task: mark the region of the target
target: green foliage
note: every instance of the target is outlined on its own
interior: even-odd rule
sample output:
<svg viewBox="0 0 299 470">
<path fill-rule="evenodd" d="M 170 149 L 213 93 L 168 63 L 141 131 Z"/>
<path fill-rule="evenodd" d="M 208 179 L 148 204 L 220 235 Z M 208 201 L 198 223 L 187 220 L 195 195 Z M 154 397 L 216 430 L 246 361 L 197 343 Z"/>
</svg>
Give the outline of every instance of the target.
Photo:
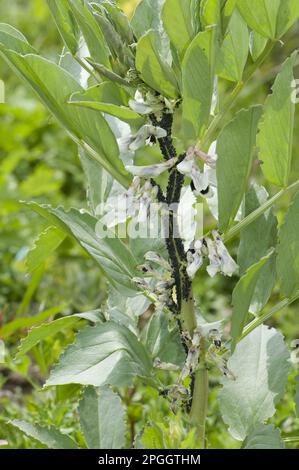
<svg viewBox="0 0 299 470">
<path fill-rule="evenodd" d="M 292 340 L 297 334 L 293 302 L 298 298 L 298 193 L 290 207 L 288 193 L 298 186 L 296 160 L 292 158 L 298 147 L 294 131 L 296 110 L 292 89 L 297 56 L 293 49 L 293 32 L 288 30 L 299 17 L 298 1 L 140 0 L 131 21 L 113 0 L 50 0 L 22 5 L 26 15 L 6 16 L 0 26 L 0 53 L 11 68 L 27 84 L 74 142 L 70 142 L 5 68 L 10 104 L 0 105 L 0 133 L 7 137 L 0 142 L 0 255 L 6 268 L 0 274 L 0 335 L 7 343 L 6 355 L 0 369 L 0 440 L 7 439 L 9 448 L 190 448 L 281 448 L 295 446 L 299 427 L 294 411 L 298 409 L 298 379 L 291 363 L 283 335 Z M 147 225 L 152 202 L 159 202 L 158 215 L 169 216 L 160 203 L 180 203 L 182 218 L 199 202 L 205 201 L 203 225 L 186 239 L 175 237 L 173 213 L 167 222 L 169 233 L 165 241 L 160 224 L 157 238 L 121 237 L 119 233 L 133 222 L 139 228 Z M 129 214 L 117 225 L 115 214 L 117 200 L 130 204 Z M 62 54 L 53 29 L 45 39 L 50 13 L 65 45 Z M 38 20 L 22 29 L 33 45 L 10 22 L 24 24 L 24 16 Z M 121 2 L 132 14 L 136 2 Z M 284 316 L 271 319 L 284 307 Z M 277 40 L 286 34 L 283 48 Z M 283 332 L 264 325 L 265 320 Z M 271 185 L 283 188 L 278 194 Z M 48 225 L 41 225 L 40 214 Z M 272 84 L 272 94 L 265 97 Z"/>
<path fill-rule="evenodd" d="M 247 436 L 241 448 L 248 449 L 284 449 L 284 444 L 281 438 L 280 432 L 277 428 L 276 430 L 273 425 L 259 425 Z"/>
<path fill-rule="evenodd" d="M 217 166 L 217 174 L 219 205 L 219 221 L 220 229 L 225 231 L 236 216 L 245 192 L 252 164 L 255 146 L 258 122 L 261 115 L 261 107 L 257 106 L 246 110 L 241 110 L 233 120 L 224 129 L 218 139 L 217 144 L 217 153 L 218 157 Z"/>
<path fill-rule="evenodd" d="M 37 424 L 34 426 L 27 422 L 20 420 L 14 420 L 9 423 L 19 429 L 27 435 L 39 441 L 39 442 L 52 449 L 76 449 L 77 447 L 75 442 L 69 437 L 58 430 L 54 428 L 50 427 L 43 427 Z"/>
<path fill-rule="evenodd" d="M 104 388 L 96 389 L 92 387 L 87 387 L 84 391 L 83 397 L 79 404 L 80 423 L 88 448 L 95 449 L 119 449 L 125 446 L 125 435 L 126 431 L 125 422 L 125 413 L 124 408 L 118 395 L 116 394 L 108 387 Z"/>
<path fill-rule="evenodd" d="M 234 353 L 228 361 L 228 366 L 235 376 L 235 380 L 223 379 L 223 388 L 220 394 L 220 404 L 224 421 L 229 427 L 229 431 L 236 439 L 243 440 L 251 431 L 252 427 L 262 423 L 274 415 L 275 411 L 275 406 L 281 398 L 285 389 L 289 367 L 288 360 L 289 354 L 284 343 L 282 335 L 275 330 L 261 325 L 251 333 L 238 344 Z"/>
<path fill-rule="evenodd" d="M 183 106 L 183 122 L 184 140 L 198 138 L 207 125 L 209 119 L 211 108 L 214 86 L 215 52 L 215 33 L 213 29 L 206 30 L 208 31 L 198 33 L 189 46 L 185 55 L 182 66 L 182 84 Z"/>
<path fill-rule="evenodd" d="M 282 291 L 286 296 L 290 296 L 298 290 L 299 271 L 298 246 L 298 229 L 297 225 L 299 220 L 298 216 L 299 206 L 299 193 L 297 193 L 286 215 L 282 226 L 279 232 L 279 239 L 277 263 L 277 269 L 279 278 L 281 282 L 281 287 Z"/>
<path fill-rule="evenodd" d="M 69 347 L 61 358 L 59 364 L 55 367 L 46 383 L 46 386 L 74 383 L 97 386 L 130 384 L 132 380 L 135 376 L 150 378 L 152 370 L 152 364 L 148 353 L 137 337 L 124 326 L 112 322 L 108 322 L 94 327 L 87 327 L 77 335 L 75 343 Z"/>
<path fill-rule="evenodd" d="M 273 88 L 273 93 L 266 99 L 264 114 L 260 126 L 260 131 L 257 142 L 260 150 L 260 157 L 263 163 L 262 167 L 265 176 L 270 182 L 279 186 L 287 186 L 289 179 L 292 151 L 295 105 L 291 97 L 292 93 L 292 85 L 294 78 L 293 70 L 297 54 L 295 52 L 284 64 L 282 70 L 276 79 Z"/>
</svg>

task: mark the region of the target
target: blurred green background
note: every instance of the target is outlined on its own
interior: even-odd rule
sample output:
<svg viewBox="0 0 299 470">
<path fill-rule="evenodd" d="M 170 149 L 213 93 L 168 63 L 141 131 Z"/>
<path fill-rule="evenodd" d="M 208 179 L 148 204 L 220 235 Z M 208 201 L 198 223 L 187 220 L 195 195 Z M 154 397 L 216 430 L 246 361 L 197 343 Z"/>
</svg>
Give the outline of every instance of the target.
<svg viewBox="0 0 299 470">
<path fill-rule="evenodd" d="M 83 207 L 85 203 L 85 190 L 83 177 L 75 146 L 33 95 L 15 76 L 0 58 L 0 78 L 5 82 L 6 104 L 0 104 L 0 335 L 4 340 L 7 347 L 7 367 L 0 369 L 0 446 L 16 448 L 30 448 L 39 446 L 5 423 L 11 418 L 22 418 L 47 424 L 54 424 L 64 431 L 73 433 L 80 439 L 76 423 L 76 409 L 79 391 L 77 387 L 57 387 L 57 390 L 40 391 L 40 387 L 50 368 L 66 345 L 73 340 L 73 331 L 63 332 L 35 347 L 31 357 L 18 364 L 12 361 L 19 342 L 28 328 L 56 315 L 68 314 L 98 308 L 105 299 L 107 286 L 98 269 L 79 247 L 67 238 L 42 267 L 29 275 L 26 271 L 24 260 L 38 235 L 47 226 L 40 217 L 20 205 L 19 200 L 34 200 L 55 205 Z M 57 60 L 62 44 L 44 0 L 1 0 L 1 22 L 9 23 L 22 31 L 31 43 L 47 57 Z M 206 315 L 211 319 L 230 316 L 230 296 L 236 279 L 217 278 L 211 279 L 199 274 L 195 287 L 195 294 Z M 238 106 L 261 102 L 269 92 L 279 64 L 298 46 L 298 32 L 296 27 L 285 40 L 284 46 L 277 45 L 272 56 L 241 97 Z M 129 406 L 130 442 L 134 433 L 151 417 L 155 419 L 168 412 L 166 403 L 150 390 L 139 390 L 137 394 L 128 391 L 124 397 Z M 212 374 L 208 432 L 209 441 L 213 447 L 238 447 L 239 443 L 230 438 L 220 417 L 216 397 L 219 376 Z M 294 392 L 294 373 L 290 375 L 288 394 L 281 404 L 275 420 L 288 437 L 299 435 L 299 426 L 289 395 Z M 299 336 L 298 305 L 294 305 L 279 314 L 271 323 L 281 329 L 286 336 L 288 344 Z M 299 108 L 298 104 L 295 134 L 292 179 L 299 179 Z M 137 0 L 119 1 L 128 14 L 132 13 Z M 280 220 L 289 199 L 285 198 L 277 209 Z M 280 298 L 277 290 L 272 298 L 273 302 Z"/>
</svg>

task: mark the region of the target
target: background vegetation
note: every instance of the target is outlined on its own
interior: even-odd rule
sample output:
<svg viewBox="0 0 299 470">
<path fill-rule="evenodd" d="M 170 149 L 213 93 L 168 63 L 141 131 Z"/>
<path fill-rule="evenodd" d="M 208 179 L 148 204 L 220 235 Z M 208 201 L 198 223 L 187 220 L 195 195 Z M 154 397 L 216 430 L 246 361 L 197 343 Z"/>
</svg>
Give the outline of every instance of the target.
<svg viewBox="0 0 299 470">
<path fill-rule="evenodd" d="M 105 280 L 95 265 L 78 246 L 67 238 L 37 271 L 29 272 L 25 262 L 26 256 L 38 234 L 47 227 L 40 217 L 19 205 L 20 200 L 34 200 L 59 205 L 81 207 L 85 191 L 82 174 L 75 147 L 29 90 L 23 86 L 2 61 L 0 61 L 0 77 L 6 84 L 6 103 L 0 106 L 0 337 L 6 342 L 6 364 L 0 367 L 0 445 L 4 448 L 39 448 L 39 444 L 6 423 L 11 419 L 19 418 L 48 425 L 52 424 L 80 439 L 76 416 L 80 390 L 78 386 L 61 386 L 54 390 L 41 390 L 41 386 L 60 353 L 73 339 L 74 331 L 62 331 L 34 348 L 30 356 L 17 363 L 13 359 L 19 343 L 28 329 L 48 319 L 104 306 L 107 288 Z M 61 50 L 61 42 L 45 2 L 41 0 L 1 0 L 2 21 L 12 24 L 26 35 L 31 43 L 49 57 L 57 56 Z M 211 321 L 230 312 L 230 293 L 237 279 L 219 278 L 212 279 L 199 275 L 194 289 L 198 301 Z M 128 419 L 131 431 L 127 437 L 129 443 L 133 436 L 149 419 L 167 412 L 167 406 L 156 393 L 146 389 L 136 394 L 134 388 L 123 392 L 129 407 Z M 284 50 L 277 44 L 271 58 L 251 83 L 251 88 L 240 99 L 238 106 L 246 106 L 251 100 L 251 94 L 255 94 L 255 101 L 263 102 L 272 84 L 277 71 L 277 65 L 298 45 L 297 25 L 285 40 Z M 212 376 L 208 426 L 208 437 L 213 447 L 238 447 L 239 443 L 230 438 L 221 420 L 215 395 L 217 380 L 214 387 Z M 289 344 L 299 336 L 298 303 L 283 311 L 270 322 L 279 328 L 285 335 Z M 282 428 L 285 437 L 299 436 L 299 421 L 287 395 L 275 417 L 276 424 Z M 292 180 L 299 179 L 299 108 L 298 104 L 294 146 Z M 138 0 L 120 1 L 127 12 L 131 12 Z M 179 428 L 179 419 L 169 422 L 171 433 L 175 436 Z M 293 394 L 295 373 L 289 376 L 289 393 Z M 282 216 L 288 200 L 280 202 L 278 217 Z"/>
</svg>

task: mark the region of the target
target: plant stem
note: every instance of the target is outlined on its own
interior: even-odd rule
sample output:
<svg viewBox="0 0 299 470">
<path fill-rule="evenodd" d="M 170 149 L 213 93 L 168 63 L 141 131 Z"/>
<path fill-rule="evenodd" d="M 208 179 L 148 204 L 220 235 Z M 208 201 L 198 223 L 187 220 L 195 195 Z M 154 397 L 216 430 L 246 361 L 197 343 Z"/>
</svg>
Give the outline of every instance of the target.
<svg viewBox="0 0 299 470">
<path fill-rule="evenodd" d="M 290 305 L 294 302 L 299 298 L 299 290 L 293 297 L 289 298 L 283 300 L 273 307 L 270 311 L 263 314 L 259 316 L 253 320 L 247 325 L 245 327 L 241 336 L 239 340 L 240 341 L 253 331 L 256 328 L 262 324 L 270 318 L 275 314 L 284 308 Z"/>
<path fill-rule="evenodd" d="M 198 441 L 200 448 L 205 448 L 205 427 L 208 405 L 208 397 L 209 387 L 208 370 L 206 362 L 206 349 L 205 340 L 206 339 L 202 338 L 200 348 L 201 346 L 201 350 L 199 364 L 198 368 L 195 373 L 194 381 L 194 385 L 191 409 L 190 414 L 190 421 L 192 425 L 196 428 L 196 432 Z"/>
<path fill-rule="evenodd" d="M 209 387 L 208 370 L 206 362 L 206 343 L 205 338 L 201 338 L 200 345 L 200 349 L 199 364 L 194 375 L 194 384 L 192 396 L 192 401 L 190 415 L 190 424 L 196 428 L 196 434 L 200 448 L 205 448 L 205 427 L 208 405 L 208 393 Z M 183 329 L 188 331 L 191 337 L 193 337 L 194 331 L 197 327 L 196 316 L 194 306 L 194 300 L 191 292 L 189 300 L 182 303 L 182 308 L 181 312 L 182 316 Z"/>
<path fill-rule="evenodd" d="M 189 300 L 183 300 L 182 304 L 181 313 L 183 329 L 184 331 L 188 331 L 192 339 L 193 333 L 197 326 L 196 315 L 195 316 L 194 303 L 192 293 L 189 295 L 191 295 Z"/>
<path fill-rule="evenodd" d="M 291 190 L 299 186 L 299 180 L 298 180 L 286 188 L 280 191 L 254 211 L 230 229 L 229 229 L 227 233 L 222 236 L 224 242 L 229 241 L 235 237 L 240 231 L 249 225 L 253 222 L 271 207 L 275 204 L 277 200 Z"/>
</svg>

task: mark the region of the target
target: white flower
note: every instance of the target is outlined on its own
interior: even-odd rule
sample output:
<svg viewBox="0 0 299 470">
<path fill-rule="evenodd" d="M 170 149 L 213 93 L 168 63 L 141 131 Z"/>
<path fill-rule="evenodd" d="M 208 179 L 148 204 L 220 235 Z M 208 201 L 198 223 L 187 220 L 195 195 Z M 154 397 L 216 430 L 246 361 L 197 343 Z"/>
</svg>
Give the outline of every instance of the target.
<svg viewBox="0 0 299 470">
<path fill-rule="evenodd" d="M 154 164 L 153 165 L 141 166 L 127 165 L 126 168 L 129 172 L 135 176 L 145 177 L 153 177 L 157 176 L 173 167 L 177 161 L 177 157 L 168 160 L 162 163 Z"/>
<path fill-rule="evenodd" d="M 218 232 L 214 230 L 212 231 L 213 241 L 210 237 L 205 239 L 207 244 L 208 250 L 208 255 L 210 263 L 211 264 L 207 267 L 207 271 L 210 276 L 213 277 L 219 272 L 220 272 L 227 276 L 231 277 L 237 270 L 238 266 L 230 255 L 223 242 Z"/>
<path fill-rule="evenodd" d="M 152 125 L 147 124 L 142 126 L 135 135 L 130 134 L 120 139 L 119 144 L 123 152 L 129 151 L 133 151 L 133 152 L 146 145 L 151 145 L 153 137 L 157 139 L 162 138 L 167 136 L 167 132 L 163 129 L 159 127 L 156 127 Z"/>
<path fill-rule="evenodd" d="M 217 185 L 216 180 L 216 172 L 215 168 L 216 166 L 217 156 L 214 152 L 211 154 L 206 154 L 200 150 L 199 150 L 194 147 L 190 147 L 187 152 L 185 158 L 177 167 L 180 172 L 185 175 L 191 177 L 194 187 L 194 194 L 197 196 L 203 196 L 207 198 L 211 198 L 214 194 L 213 187 Z M 205 164 L 203 170 L 202 172 L 198 164 L 200 160 L 206 163 Z"/>
<path fill-rule="evenodd" d="M 196 273 L 203 263 L 203 253 L 202 255 L 203 241 L 201 240 L 196 240 L 191 244 L 191 248 L 187 253 L 187 273 L 190 279 L 194 278 Z"/>
</svg>

